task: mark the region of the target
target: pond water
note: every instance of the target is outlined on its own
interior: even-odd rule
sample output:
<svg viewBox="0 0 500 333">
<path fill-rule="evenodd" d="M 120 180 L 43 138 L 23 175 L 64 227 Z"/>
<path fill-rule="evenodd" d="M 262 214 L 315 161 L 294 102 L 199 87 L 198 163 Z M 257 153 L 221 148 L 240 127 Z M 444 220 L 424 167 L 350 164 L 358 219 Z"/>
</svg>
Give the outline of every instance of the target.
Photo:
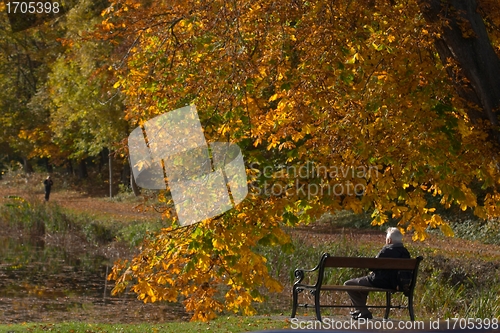
<svg viewBox="0 0 500 333">
<path fill-rule="evenodd" d="M 111 297 L 113 282 L 105 279 L 111 269 L 113 261 L 121 254 L 120 249 L 110 246 L 103 248 L 89 248 L 77 239 L 54 240 L 20 236 L 15 238 L 0 236 L 0 323 L 83 321 L 107 323 L 158 322 L 189 319 L 181 304 L 160 303 L 145 304 L 137 299 L 135 294 L 127 293 Z M 68 246 L 69 242 L 75 246 Z"/>
</svg>

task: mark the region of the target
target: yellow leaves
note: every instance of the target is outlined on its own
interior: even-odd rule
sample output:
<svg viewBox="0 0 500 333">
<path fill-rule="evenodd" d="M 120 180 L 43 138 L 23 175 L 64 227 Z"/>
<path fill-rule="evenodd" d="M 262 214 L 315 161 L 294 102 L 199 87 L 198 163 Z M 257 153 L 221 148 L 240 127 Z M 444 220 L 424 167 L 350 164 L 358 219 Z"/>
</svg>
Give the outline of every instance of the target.
<svg viewBox="0 0 500 333">
<path fill-rule="evenodd" d="M 408 211 L 408 207 L 404 206 L 394 206 L 392 209 L 392 218 L 399 218 L 401 217 L 403 213 Z"/>
<path fill-rule="evenodd" d="M 465 122 L 464 120 L 459 118 L 457 121 L 458 123 L 458 129 L 461 135 L 465 137 L 466 137 L 472 134 L 472 127 Z"/>
<path fill-rule="evenodd" d="M 497 193 L 493 194 L 488 193 L 485 197 L 484 202 L 484 206 L 488 217 L 493 217 L 500 216 L 500 194 Z"/>
<path fill-rule="evenodd" d="M 479 218 L 486 219 L 488 218 L 487 209 L 485 207 L 477 206 L 474 209 L 474 215 L 478 216 Z"/>
<path fill-rule="evenodd" d="M 101 16 L 105 16 L 110 14 L 110 13 L 114 11 L 114 7 L 111 5 L 101 12 Z M 104 22 L 103 23 L 104 25 Z"/>
<path fill-rule="evenodd" d="M 354 213 L 359 214 L 363 212 L 363 207 L 361 201 L 356 197 L 352 196 L 348 196 L 344 199 L 343 203 L 343 207 L 344 205 L 345 209 L 352 210 Z"/>
<path fill-rule="evenodd" d="M 427 235 L 426 231 L 427 227 L 426 221 L 420 216 L 418 215 L 413 218 L 410 228 L 414 228 L 414 232 L 412 238 L 415 241 L 424 241 Z"/>
<path fill-rule="evenodd" d="M 102 25 L 105 30 L 112 31 L 115 27 L 115 25 L 107 19 L 103 21 L 102 20 Z"/>
<path fill-rule="evenodd" d="M 222 126 L 217 130 L 217 134 L 218 133 L 223 136 L 230 131 L 230 126 L 227 124 L 222 124 Z"/>
<path fill-rule="evenodd" d="M 377 45 L 374 41 L 371 45 L 375 50 L 380 51 L 384 49 L 384 45 L 382 44 Z"/>
<path fill-rule="evenodd" d="M 187 311 L 193 313 L 192 320 L 208 321 L 214 318 L 225 309 L 246 314 L 253 314 L 252 302 L 260 302 L 264 300 L 257 290 L 262 285 L 272 292 L 279 292 L 283 289 L 278 282 L 269 276 L 265 258 L 253 252 L 251 246 L 256 244 L 259 239 L 271 235 L 280 243 L 290 242 L 289 236 L 280 229 L 272 218 L 268 218 L 256 225 L 256 214 L 251 215 L 255 221 L 249 224 L 246 209 L 234 213 L 232 220 L 207 220 L 195 227 L 181 228 L 170 227 L 163 229 L 157 237 L 144 245 L 141 252 L 129 263 L 124 262 L 113 268 L 113 278 L 117 280 L 119 287 L 116 292 L 124 290 L 126 281 L 135 282 L 131 289 L 145 302 L 165 301 L 176 302 L 181 295 L 184 299 L 184 305 Z M 217 296 L 221 289 L 226 291 L 225 301 L 221 302 Z M 123 275 L 119 273 L 126 269 Z"/>
<path fill-rule="evenodd" d="M 388 219 L 387 215 L 381 212 L 377 209 L 375 209 L 371 216 L 371 217 L 375 218 L 371 221 L 372 225 L 382 225 L 386 223 Z"/>
<path fill-rule="evenodd" d="M 454 232 L 453 231 L 449 225 L 450 224 L 445 223 L 441 225 L 440 224 L 440 229 L 443 234 L 448 237 L 452 237 L 454 236 Z"/>
<path fill-rule="evenodd" d="M 425 218 L 422 219 L 423 223 L 419 223 L 419 225 L 422 224 L 434 229 L 439 228 L 444 235 L 448 237 L 453 237 L 454 235 L 453 231 L 447 222 L 443 221 L 440 215 L 436 214 L 433 214 L 429 219 L 428 215 L 426 215 L 422 216 Z M 419 240 L 424 240 L 426 235 L 426 234 L 419 230 Z M 419 222 L 421 221 L 420 219 Z"/>
<path fill-rule="evenodd" d="M 450 194 L 452 199 L 454 199 L 456 203 L 460 206 L 461 210 L 465 211 L 467 208 L 472 207 L 476 207 L 477 205 L 477 199 L 475 195 L 470 188 L 466 187 L 463 183 L 460 188 L 454 187 L 453 187 L 451 192 Z"/>
<path fill-rule="evenodd" d="M 445 224 L 441 217 L 439 215 L 435 214 L 433 214 L 430 219 L 431 220 L 426 221 L 428 225 L 432 228 L 436 228 L 437 227 Z"/>
<path fill-rule="evenodd" d="M 25 130 L 20 130 L 18 136 L 20 139 L 31 140 L 29 139 L 33 138 L 33 133 L 31 131 Z"/>
<path fill-rule="evenodd" d="M 216 318 L 218 313 L 222 311 L 223 307 L 221 303 L 209 297 L 202 297 L 196 301 L 192 299 L 187 299 L 184 303 L 186 310 L 190 312 L 194 312 L 193 317 L 192 315 L 191 321 L 200 321 L 207 322 L 211 320 Z"/>
<path fill-rule="evenodd" d="M 346 60 L 347 65 L 348 64 L 352 64 L 356 63 L 356 61 L 360 58 L 359 53 L 356 53 L 351 57 Z"/>
<path fill-rule="evenodd" d="M 414 239 L 423 240 L 428 228 L 440 228 L 445 235 L 452 235 L 450 228 L 435 212 L 431 204 L 440 200 L 445 208 L 457 203 L 462 210 L 472 207 L 478 216 L 500 215 L 499 198 L 494 193 L 486 197 L 484 209 L 478 206 L 473 192 L 467 188 L 481 158 L 488 155 L 464 111 L 456 110 L 460 102 L 446 84 L 445 70 L 437 71 L 435 61 L 425 39 L 432 37 L 418 15 L 406 17 L 385 2 L 377 3 L 377 8 L 360 8 L 359 16 L 348 17 L 342 2 L 314 3 L 315 14 L 303 5 L 300 13 L 286 2 L 268 2 L 242 2 L 238 11 L 227 10 L 225 19 L 232 24 L 219 24 L 220 13 L 206 8 L 218 8 L 225 4 L 216 0 L 207 7 L 199 2 L 175 2 L 175 16 L 165 9 L 165 2 L 152 2 L 147 10 L 133 14 L 130 6 L 126 25 L 132 35 L 129 44 L 136 38 L 140 41 L 130 49 L 115 85 L 124 94 L 127 105 L 126 115 L 131 122 L 140 121 L 182 102 L 196 101 L 203 104 L 200 114 L 206 133 L 213 137 L 222 136 L 237 142 L 251 137 L 254 148 L 248 150 L 252 160 L 292 168 L 306 161 L 313 161 L 325 167 L 342 167 L 380 165 L 378 173 L 362 179 L 343 177 L 352 184 L 338 187 L 339 192 L 346 193 L 356 184 L 365 191 L 358 197 L 316 193 L 288 216 L 287 224 L 294 225 L 332 207 L 360 212 L 374 210 L 373 224 L 382 225 L 392 218 L 409 231 L 414 229 Z M 282 197 L 253 198 L 248 210 L 228 213 L 217 220 L 201 224 L 198 231 L 165 231 L 144 248 L 130 266 L 134 280 L 147 280 L 153 293 L 143 287 L 141 295 L 151 301 L 166 298 L 171 301 L 180 294 L 186 299 L 185 307 L 194 313 L 193 319 L 208 320 L 221 308 L 249 314 L 252 302 L 260 298 L 252 291 L 262 285 L 271 290 L 280 290 L 280 285 L 269 276 L 265 260 L 250 250 L 257 244 L 275 245 L 288 241 L 278 230 L 280 218 L 291 197 L 287 193 Z M 341 183 L 340 179 L 302 179 L 301 184 L 320 185 Z M 185 18 L 174 26 L 155 21 L 150 13 L 165 13 L 164 22 L 173 22 L 180 17 Z M 451 105 L 440 114 L 432 107 L 449 98 Z M 218 288 L 227 294 L 219 304 L 214 301 L 213 292 Z M 283 18 L 300 17 L 300 24 L 290 27 Z M 322 7 L 332 9 L 332 18 L 319 17 Z M 103 25 L 109 29 L 120 27 L 122 22 L 110 20 Z M 404 13 L 418 13 L 418 8 L 412 3 L 404 8 Z M 459 161 L 449 150 L 455 143 Z M 488 171 L 493 184 L 499 180 L 492 171 Z M 430 202 L 430 194 L 441 196 Z M 171 293 L 161 290 L 168 287 Z"/>
<path fill-rule="evenodd" d="M 277 280 L 273 279 L 269 279 L 265 281 L 265 285 L 268 290 L 272 292 L 280 293 L 283 291 L 283 287 Z"/>
<path fill-rule="evenodd" d="M 142 280 L 137 284 L 132 287 L 132 290 L 138 294 L 139 299 L 144 301 L 144 303 L 151 302 L 155 302 L 157 299 L 154 291 L 150 284 L 146 281 Z"/>
<path fill-rule="evenodd" d="M 282 143 L 278 146 L 278 150 L 281 151 L 284 149 L 292 149 L 296 147 L 296 145 L 291 142 L 287 141 Z"/>
<path fill-rule="evenodd" d="M 267 75 L 267 68 L 262 66 L 258 68 L 258 70 L 260 74 L 262 77 L 266 77 Z"/>
<path fill-rule="evenodd" d="M 193 23 L 190 21 L 186 20 L 182 20 L 177 24 L 181 27 L 185 28 L 185 30 L 189 32 L 192 31 L 193 27 Z"/>
<path fill-rule="evenodd" d="M 226 249 L 226 245 L 225 244 L 220 241 L 222 240 L 217 239 L 213 239 L 212 241 L 214 249 L 218 250 L 222 250 Z"/>
<path fill-rule="evenodd" d="M 271 102 L 277 100 L 279 97 L 280 99 L 280 94 L 277 94 L 277 93 L 273 95 L 269 98 L 269 100 L 267 101 Z"/>
<path fill-rule="evenodd" d="M 267 146 L 266 148 L 268 151 L 272 149 L 278 145 L 279 141 L 279 140 L 276 136 L 272 136 L 270 139 L 271 141 Z"/>
<path fill-rule="evenodd" d="M 228 310 L 232 311 L 236 313 L 242 308 L 244 309 L 243 312 L 244 315 L 251 315 L 255 314 L 255 310 L 253 309 L 251 305 L 253 301 L 264 301 L 261 297 L 257 296 L 257 297 L 252 296 L 250 292 L 247 290 L 238 286 L 233 286 L 225 295 L 225 299 L 227 304 Z"/>
<path fill-rule="evenodd" d="M 424 207 L 427 205 L 427 201 L 423 198 L 423 193 L 417 193 L 419 194 L 414 193 L 410 195 L 408 200 L 406 201 L 409 206 L 411 207 L 415 207 L 418 211 L 422 213 L 426 213 L 427 211 L 428 210 Z"/>
</svg>

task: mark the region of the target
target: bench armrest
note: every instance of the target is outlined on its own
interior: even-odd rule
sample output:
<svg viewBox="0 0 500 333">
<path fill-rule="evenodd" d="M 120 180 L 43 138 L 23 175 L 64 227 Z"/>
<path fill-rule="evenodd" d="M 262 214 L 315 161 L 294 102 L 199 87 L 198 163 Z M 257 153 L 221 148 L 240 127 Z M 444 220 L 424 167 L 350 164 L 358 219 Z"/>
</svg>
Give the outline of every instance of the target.
<svg viewBox="0 0 500 333">
<path fill-rule="evenodd" d="M 295 269 L 294 274 L 294 275 L 296 279 L 294 283 L 294 285 L 301 283 L 304 278 L 305 278 L 305 274 L 306 272 L 308 273 L 316 271 L 321 267 L 324 258 L 329 255 L 325 253 L 326 254 L 323 254 L 321 259 L 319 263 L 314 268 L 310 269 Z"/>
<path fill-rule="evenodd" d="M 319 266 L 316 267 L 308 270 L 304 269 L 297 269 L 294 271 L 294 275 L 296 279 L 294 283 L 294 284 L 298 284 L 302 282 L 302 281 L 305 277 L 305 273 L 308 272 L 312 272 L 316 271 L 319 267 Z"/>
</svg>

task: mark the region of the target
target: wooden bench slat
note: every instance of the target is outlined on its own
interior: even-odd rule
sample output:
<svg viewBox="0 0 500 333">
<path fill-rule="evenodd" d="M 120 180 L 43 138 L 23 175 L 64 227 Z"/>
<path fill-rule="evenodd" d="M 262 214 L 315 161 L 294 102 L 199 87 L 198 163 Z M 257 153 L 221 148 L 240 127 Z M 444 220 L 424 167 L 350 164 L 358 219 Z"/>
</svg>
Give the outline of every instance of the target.
<svg viewBox="0 0 500 333">
<path fill-rule="evenodd" d="M 391 289 L 380 288 L 363 286 L 349 285 L 322 285 L 320 290 L 339 291 L 357 291 L 378 292 L 398 292 L 397 290 Z"/>
<path fill-rule="evenodd" d="M 320 290 L 339 291 L 366 291 L 371 292 L 369 291 L 378 292 L 398 292 L 398 290 L 381 288 L 363 286 L 349 285 L 322 285 Z M 313 285 L 306 285 L 298 284 L 294 287 L 298 289 L 309 290 L 313 290 L 317 289 L 317 287 Z"/>
</svg>

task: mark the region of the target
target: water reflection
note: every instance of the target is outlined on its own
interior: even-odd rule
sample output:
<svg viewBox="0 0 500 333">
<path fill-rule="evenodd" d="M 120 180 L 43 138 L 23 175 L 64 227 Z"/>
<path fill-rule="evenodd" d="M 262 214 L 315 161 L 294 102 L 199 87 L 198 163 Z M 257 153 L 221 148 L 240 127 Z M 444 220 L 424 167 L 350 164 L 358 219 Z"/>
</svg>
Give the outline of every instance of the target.
<svg viewBox="0 0 500 333">
<path fill-rule="evenodd" d="M 127 323 L 134 322 L 160 322 L 189 318 L 179 304 L 144 304 L 136 298 L 135 294 L 128 293 L 118 296 L 111 296 L 112 282 L 105 281 L 117 251 L 109 246 L 104 249 L 86 249 L 82 242 L 67 239 L 54 241 L 46 238 L 26 237 L 11 238 L 0 237 L 0 323 L 74 321 L 84 320 L 91 322 Z M 76 244 L 69 248 L 66 243 Z"/>
</svg>

